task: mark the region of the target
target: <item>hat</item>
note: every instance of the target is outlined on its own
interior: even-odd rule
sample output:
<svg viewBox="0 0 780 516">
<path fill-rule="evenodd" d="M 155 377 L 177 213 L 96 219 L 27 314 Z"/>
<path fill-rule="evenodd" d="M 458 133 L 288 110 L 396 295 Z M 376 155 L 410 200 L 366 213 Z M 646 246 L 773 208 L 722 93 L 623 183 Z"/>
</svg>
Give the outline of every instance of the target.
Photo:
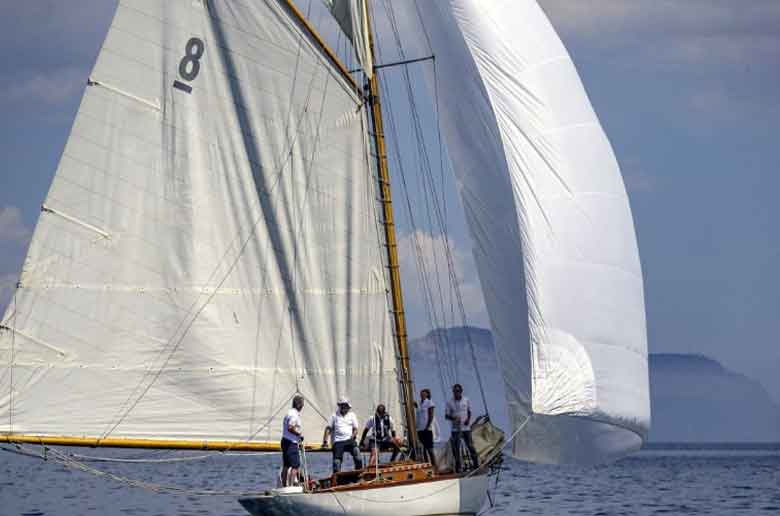
<svg viewBox="0 0 780 516">
<path fill-rule="evenodd" d="M 351 406 L 348 398 L 342 396 L 342 397 L 339 398 L 338 403 L 339 406 L 344 405 L 351 408 Z"/>
</svg>

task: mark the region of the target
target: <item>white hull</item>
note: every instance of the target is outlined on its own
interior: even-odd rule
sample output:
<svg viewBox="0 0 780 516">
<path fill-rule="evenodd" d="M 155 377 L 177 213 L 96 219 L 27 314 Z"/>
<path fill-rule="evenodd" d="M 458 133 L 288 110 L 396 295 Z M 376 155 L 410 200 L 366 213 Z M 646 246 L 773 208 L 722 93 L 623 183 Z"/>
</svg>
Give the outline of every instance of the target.
<svg viewBox="0 0 780 516">
<path fill-rule="evenodd" d="M 486 497 L 488 480 L 486 475 L 477 475 L 469 478 L 447 479 L 406 485 L 323 493 L 276 494 L 238 500 L 252 516 L 337 516 L 354 515 L 377 516 L 445 516 L 449 515 L 468 516 L 476 515 L 480 510 Z"/>
</svg>

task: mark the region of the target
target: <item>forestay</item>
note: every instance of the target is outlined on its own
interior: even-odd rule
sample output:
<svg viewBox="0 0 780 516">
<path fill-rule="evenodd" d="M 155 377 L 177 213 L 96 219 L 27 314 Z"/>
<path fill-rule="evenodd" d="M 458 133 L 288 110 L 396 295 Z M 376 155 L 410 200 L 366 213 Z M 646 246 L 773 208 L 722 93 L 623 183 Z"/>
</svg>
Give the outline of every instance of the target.
<svg viewBox="0 0 780 516">
<path fill-rule="evenodd" d="M 530 461 L 589 463 L 613 459 L 639 448 L 647 433 L 650 421 L 642 274 L 629 204 L 616 160 L 569 56 L 536 0 L 439 0 L 419 3 L 436 58 L 441 114 L 444 133 L 474 245 L 474 254 L 503 371 L 513 428 L 522 428 L 514 441 L 514 455 Z"/>
<path fill-rule="evenodd" d="M 339 395 L 349 395 L 359 415 L 371 414 L 374 402 L 383 401 L 394 415 L 400 414 L 396 366 L 377 218 L 375 181 L 368 152 L 366 111 L 351 82 L 337 70 L 281 0 L 121 0 L 95 67 L 34 235 L 14 303 L 4 316 L 0 342 L 0 432 L 33 435 L 180 440 L 279 441 L 281 420 L 297 389 L 309 402 L 303 413 L 304 433 L 319 432 Z"/>
</svg>

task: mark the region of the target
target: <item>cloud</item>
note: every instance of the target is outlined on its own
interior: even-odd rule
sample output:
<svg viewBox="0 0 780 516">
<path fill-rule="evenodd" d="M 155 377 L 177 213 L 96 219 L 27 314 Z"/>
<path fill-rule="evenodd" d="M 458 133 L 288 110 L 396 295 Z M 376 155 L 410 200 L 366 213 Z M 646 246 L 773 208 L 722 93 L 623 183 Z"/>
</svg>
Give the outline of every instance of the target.
<svg viewBox="0 0 780 516">
<path fill-rule="evenodd" d="M 0 93 L 0 97 L 5 103 L 14 104 L 21 102 L 26 103 L 43 103 L 51 105 L 56 105 L 71 101 L 80 96 L 85 88 L 88 71 L 79 68 L 69 67 L 44 74 L 37 74 L 6 86 Z"/>
<path fill-rule="evenodd" d="M 0 209 L 0 242 L 26 243 L 32 231 L 24 223 L 22 219 L 20 210 L 14 206 L 7 206 Z"/>
<path fill-rule="evenodd" d="M 563 36 L 579 39 L 600 47 L 630 48 L 637 62 L 646 62 L 648 58 L 677 63 L 739 64 L 765 62 L 776 62 L 780 54 L 780 3 L 775 0 L 752 0 L 748 2 L 736 2 L 729 0 L 657 0 L 644 2 L 620 0 L 581 1 L 563 0 L 541 0 L 540 4 Z"/>
<path fill-rule="evenodd" d="M 409 326 L 414 335 L 425 334 L 433 326 L 460 326 L 462 321 L 455 292 L 451 285 L 450 269 L 447 264 L 446 241 L 442 235 L 434 236 L 423 231 L 418 230 L 401 236 L 399 244 L 399 258 L 404 279 L 404 295 L 406 312 L 409 316 Z M 488 320 L 480 285 L 470 252 L 462 252 L 455 241 L 450 238 L 449 245 L 455 279 L 461 293 L 468 325 L 487 326 Z M 432 300 L 433 308 L 429 307 Z"/>
<path fill-rule="evenodd" d="M 657 188 L 657 178 L 648 173 L 644 170 L 640 161 L 638 158 L 626 158 L 621 161 L 621 170 L 625 186 L 627 191 L 634 194 L 655 192 Z"/>
<path fill-rule="evenodd" d="M 67 2 L 51 0 L 37 0 L 33 2 L 0 2 L 0 44 L 4 51 L 6 72 L 0 78 L 0 105 L 14 107 L 17 103 L 30 108 L 39 103 L 49 110 L 51 106 L 75 102 L 83 90 L 98 48 L 104 37 L 116 5 L 116 1 L 100 0 L 82 0 L 78 2 Z"/>
<path fill-rule="evenodd" d="M 0 19 L 4 20 L 4 25 L 21 33 L 32 34 L 44 34 L 47 38 L 54 32 L 56 36 L 64 32 L 85 35 L 98 33 L 104 30 L 104 20 L 110 17 L 116 8 L 117 0 L 81 0 L 77 2 L 64 2 L 60 0 L 38 0 L 31 2 L 4 2 L 0 7 Z M 36 32 L 26 32 L 32 28 Z"/>
</svg>

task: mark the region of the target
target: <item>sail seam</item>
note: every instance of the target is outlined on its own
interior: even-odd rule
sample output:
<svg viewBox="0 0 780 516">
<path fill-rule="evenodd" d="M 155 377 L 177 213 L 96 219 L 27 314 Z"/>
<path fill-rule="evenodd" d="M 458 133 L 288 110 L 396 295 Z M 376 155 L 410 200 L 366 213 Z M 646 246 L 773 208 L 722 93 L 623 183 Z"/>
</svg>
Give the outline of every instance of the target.
<svg viewBox="0 0 780 516">
<path fill-rule="evenodd" d="M 331 368 L 265 368 L 261 367 L 255 368 L 235 366 L 237 367 L 230 367 L 169 368 L 178 373 L 202 372 L 219 373 L 272 373 L 332 377 L 350 376 L 355 377 L 381 377 L 395 372 L 395 368 L 391 369 L 385 369 L 353 368 L 336 370 Z M 100 364 L 76 363 L 21 362 L 16 361 L 14 365 L 18 368 L 37 368 L 45 364 L 48 369 L 65 370 L 76 370 L 93 369 L 97 371 L 109 371 L 121 373 L 126 372 L 130 373 L 140 371 L 144 371 L 148 368 L 144 365 L 134 366 L 111 366 Z M 44 345 L 43 343 L 17 331 L 19 335 Z M 53 346 L 45 345 L 55 351 L 57 350 Z M 3 326 L 0 329 L 12 330 Z M 58 352 L 64 357 L 64 353 Z"/>
<path fill-rule="evenodd" d="M 251 294 L 259 294 L 268 296 L 286 294 L 290 290 L 253 288 L 249 289 L 243 288 L 186 287 L 153 287 L 138 285 L 97 284 L 30 282 L 19 286 L 27 290 L 70 289 L 92 291 L 104 291 L 144 293 L 149 292 L 169 294 L 173 293 L 226 294 L 238 295 Z M 324 289 L 302 288 L 292 290 L 295 292 L 312 295 L 330 296 L 349 295 L 372 295 L 385 294 L 385 289 Z"/>
</svg>

